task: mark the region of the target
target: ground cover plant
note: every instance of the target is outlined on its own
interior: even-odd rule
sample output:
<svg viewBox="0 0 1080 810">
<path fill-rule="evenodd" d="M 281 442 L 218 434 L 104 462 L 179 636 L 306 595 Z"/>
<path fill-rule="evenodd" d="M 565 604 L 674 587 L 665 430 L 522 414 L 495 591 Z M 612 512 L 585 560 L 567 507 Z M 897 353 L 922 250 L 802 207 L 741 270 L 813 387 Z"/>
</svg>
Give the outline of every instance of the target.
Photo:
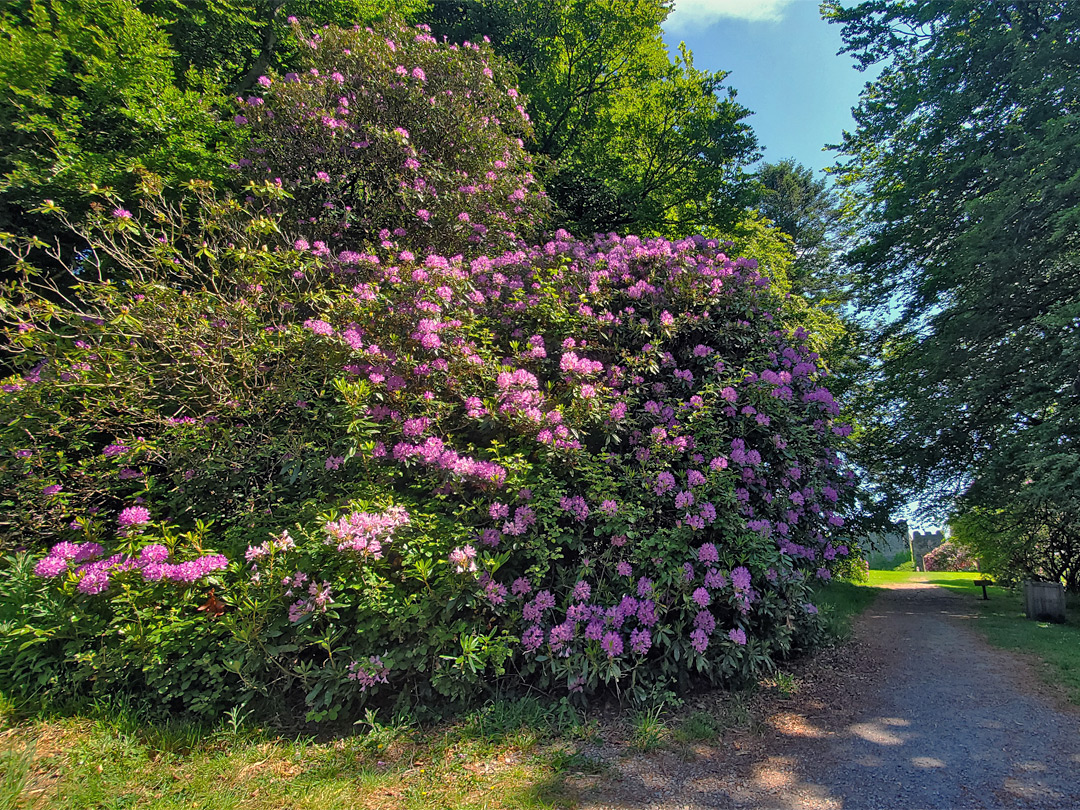
<svg viewBox="0 0 1080 810">
<path fill-rule="evenodd" d="M 546 205 L 522 145 L 529 123 L 517 90 L 502 83 L 495 55 L 484 44 L 441 45 L 425 30 L 391 22 L 380 28 L 304 32 L 309 68 L 303 73 L 263 76 L 235 119 L 249 135 L 249 156 L 235 166 L 240 195 L 193 182 L 176 201 L 152 175 L 142 179 L 139 215 L 114 198 L 97 205 L 67 291 L 40 288 L 22 242 L 5 239 L 23 275 L 2 301 L 10 362 L 20 370 L 2 388 L 5 574 L 0 580 L 0 662 L 6 688 L 27 699 L 128 692 L 169 710 L 211 717 L 254 700 L 319 721 L 357 717 L 364 706 L 423 713 L 472 702 L 502 682 L 522 683 L 578 701 L 602 689 L 642 699 L 659 687 L 751 679 L 822 636 L 811 588 L 845 564 L 844 504 L 851 479 L 837 448 L 847 434 L 810 333 L 785 323 L 785 301 L 752 259 L 730 257 L 719 239 L 576 238 L 562 230 L 539 239 Z"/>
</svg>

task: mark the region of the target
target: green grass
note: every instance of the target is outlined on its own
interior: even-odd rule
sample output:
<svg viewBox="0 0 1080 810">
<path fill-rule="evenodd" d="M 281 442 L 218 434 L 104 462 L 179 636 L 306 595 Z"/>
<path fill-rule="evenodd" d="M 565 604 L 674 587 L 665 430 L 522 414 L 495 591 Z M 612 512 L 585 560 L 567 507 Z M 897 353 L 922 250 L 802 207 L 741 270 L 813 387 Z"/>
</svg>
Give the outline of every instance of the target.
<svg viewBox="0 0 1080 810">
<path fill-rule="evenodd" d="M 828 634 L 839 641 L 850 637 L 852 621 L 859 615 L 875 600 L 879 592 L 872 582 L 868 584 L 856 584 L 849 582 L 835 580 L 815 589 L 814 601 L 822 615 Z"/>
<path fill-rule="evenodd" d="M 1029 656 L 1045 681 L 1063 688 L 1070 702 L 1080 705 L 1080 602 L 1070 597 L 1067 608 L 1067 621 L 1063 624 L 1037 622 L 1024 617 L 1022 592 L 995 586 L 987 587 L 989 600 L 983 601 L 981 588 L 972 582 L 985 576 L 976 572 L 934 572 L 924 573 L 871 570 L 869 582 L 873 585 L 903 582 L 925 582 L 946 588 L 965 597 L 978 614 L 973 626 L 992 645 Z"/>
<path fill-rule="evenodd" d="M 574 741 L 589 730 L 532 700 L 505 701 L 469 716 L 459 723 L 425 731 L 403 726 L 383 726 L 373 719 L 353 736 L 329 741 L 287 737 L 226 722 L 215 728 L 179 724 L 153 725 L 115 706 L 91 716 L 39 718 L 20 722 L 0 716 L 0 810 L 31 808 L 70 808 L 176 810 L 189 808 L 263 810 L 352 810 L 356 808 L 398 808 L 414 810 L 433 808 L 520 808 L 530 810 L 568 805 L 560 772 L 578 763 Z"/>
<path fill-rule="evenodd" d="M 886 570 L 869 570 L 869 585 L 874 586 L 883 585 L 891 583 L 918 582 L 929 582 L 947 587 L 976 587 L 970 584 L 975 579 L 985 576 L 977 572 L 934 572 L 926 573 L 910 571 Z M 981 588 L 974 589 L 981 597 Z"/>
</svg>

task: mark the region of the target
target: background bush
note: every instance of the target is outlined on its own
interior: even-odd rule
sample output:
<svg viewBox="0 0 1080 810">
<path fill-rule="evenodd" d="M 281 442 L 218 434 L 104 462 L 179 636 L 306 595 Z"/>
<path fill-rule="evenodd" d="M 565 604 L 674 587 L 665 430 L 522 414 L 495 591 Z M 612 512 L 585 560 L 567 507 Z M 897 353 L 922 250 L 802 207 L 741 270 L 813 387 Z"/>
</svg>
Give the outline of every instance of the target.
<svg viewBox="0 0 1080 810">
<path fill-rule="evenodd" d="M 975 570 L 977 561 L 969 554 L 967 549 L 951 542 L 946 541 L 923 556 L 923 562 L 926 571 L 956 571 Z"/>
</svg>

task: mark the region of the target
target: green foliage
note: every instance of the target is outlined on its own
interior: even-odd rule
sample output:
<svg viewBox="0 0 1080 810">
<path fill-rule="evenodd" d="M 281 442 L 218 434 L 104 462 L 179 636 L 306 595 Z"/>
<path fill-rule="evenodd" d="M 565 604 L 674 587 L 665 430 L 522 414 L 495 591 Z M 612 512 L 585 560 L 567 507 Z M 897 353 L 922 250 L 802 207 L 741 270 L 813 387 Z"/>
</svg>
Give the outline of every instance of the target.
<svg viewBox="0 0 1080 810">
<path fill-rule="evenodd" d="M 842 223 L 839 197 L 823 179 L 815 179 L 812 171 L 790 158 L 776 163 L 764 163 L 755 174 L 759 187 L 756 206 L 762 215 L 792 239 L 795 259 L 788 274 L 792 284 L 792 291 L 833 310 L 837 310 L 848 299 L 847 282 L 839 266 L 838 257 L 843 248 L 848 227 Z"/>
<path fill-rule="evenodd" d="M 684 742 L 713 741 L 724 732 L 724 725 L 710 712 L 699 711 L 690 715 L 678 726 L 673 735 L 676 740 Z"/>
<path fill-rule="evenodd" d="M 1077 514 L 1075 501 L 1052 502 L 1032 497 L 1018 500 L 1001 509 L 974 507 L 953 517 L 950 524 L 953 541 L 981 561 L 982 570 L 992 573 L 996 581 L 1006 584 L 1015 584 L 1025 579 L 1062 581 L 1070 592 L 1080 592 L 1080 535 L 1077 531 Z"/>
<path fill-rule="evenodd" d="M 871 553 L 868 557 L 869 567 L 874 570 L 914 570 L 914 565 L 910 551 L 906 551 L 890 556 L 879 553 Z"/>
<path fill-rule="evenodd" d="M 1080 6 L 1067 2 L 918 2 L 827 3 L 826 16 L 843 26 L 844 48 L 864 65 L 884 64 L 880 77 L 867 88 L 856 111 L 857 130 L 844 136 L 837 171 L 847 204 L 862 221 L 864 240 L 848 254 L 865 312 L 881 317 L 875 336 L 880 358 L 865 387 L 866 411 L 876 414 L 863 437 L 883 478 L 940 511 L 963 493 L 962 511 L 1004 512 L 1034 525 L 1044 504 L 1065 504 L 1043 527 L 1078 523 L 1071 500 L 1080 468 L 1077 372 L 1080 362 L 1077 322 L 1080 304 L 1076 222 L 1080 204 L 1080 153 L 1076 122 L 1078 58 L 1072 43 L 1080 26 Z"/>
<path fill-rule="evenodd" d="M 212 91 L 203 96 L 199 77 L 191 75 L 192 90 L 178 89 L 173 64 L 174 53 L 158 20 L 143 13 L 126 0 L 30 0 L 6 4 L 0 18 L 0 231 L 30 232 L 50 240 L 57 235 L 70 240 L 70 235 L 33 212 L 48 198 L 78 217 L 85 213 L 89 189 L 109 186 L 124 194 L 132 192 L 137 170 L 144 169 L 176 182 L 198 177 L 221 178 L 231 135 L 212 112 L 217 99 Z"/>
<path fill-rule="evenodd" d="M 303 75 L 263 76 L 236 123 L 252 130 L 250 180 L 239 198 L 195 180 L 168 194 L 158 177 L 142 177 L 137 215 L 114 193 L 95 201 L 66 285 L 49 284 L 30 259 L 36 243 L 4 238 L 19 276 L 0 301 L 10 375 L 0 391 L 2 542 L 32 550 L 11 559 L 1 595 L 0 679 L 26 699 L 130 694 L 158 709 L 209 717 L 252 705 L 332 724 L 374 707 L 419 713 L 466 707 L 510 681 L 566 695 L 569 703 L 608 688 L 639 704 L 698 681 L 747 682 L 820 636 L 810 583 L 830 578 L 850 553 L 842 534 L 850 477 L 837 450 L 846 434 L 812 335 L 791 319 L 781 286 L 704 235 L 675 242 L 608 235 L 581 242 L 560 229 L 543 245 L 523 242 L 544 214 L 518 134 L 525 117 L 519 96 L 496 75 L 488 46 L 451 48 L 392 19 L 372 29 L 297 31 L 312 67 Z M 757 219 L 747 224 L 747 244 L 780 245 L 775 231 Z M 376 159 L 354 166 L 348 154 L 366 148 Z M 40 209 L 73 224 L 56 204 Z"/>
<path fill-rule="evenodd" d="M 31 744 L 24 747 L 10 747 L 6 745 L 0 752 L 0 810 L 14 810 L 19 807 L 19 801 L 29 778 L 34 761 L 34 748 Z"/>
<path fill-rule="evenodd" d="M 662 745 L 669 732 L 661 717 L 664 705 L 660 704 L 648 709 L 640 709 L 633 714 L 631 721 L 630 746 L 638 751 L 647 752 L 654 751 Z"/>
<path fill-rule="evenodd" d="M 425 5 L 422 0 L 142 0 L 138 4 L 141 10 L 160 19 L 176 52 L 175 59 L 178 76 L 187 76 L 192 69 L 212 78 L 215 84 L 234 94 L 245 93 L 254 88 L 258 77 L 272 71 L 283 72 L 297 65 L 299 54 L 298 43 L 293 36 L 289 18 L 293 16 L 313 25 L 334 25 L 344 27 L 369 24 L 394 13 L 411 20 Z"/>
<path fill-rule="evenodd" d="M 734 92 L 723 87 L 726 74 L 698 70 L 685 47 L 672 60 L 665 51 L 660 27 L 670 9 L 658 0 L 576 0 L 567 4 L 550 0 L 448 0 L 435 0 L 430 15 L 434 28 L 459 40 L 489 36 L 500 53 L 516 65 L 535 128 L 537 152 L 545 158 L 544 182 L 559 210 L 562 223 L 575 232 L 612 231 L 679 237 L 696 232 L 717 236 L 735 225 L 749 199 L 750 181 L 743 168 L 756 157 L 756 142 L 744 119 L 750 112 L 734 101 Z"/>
</svg>

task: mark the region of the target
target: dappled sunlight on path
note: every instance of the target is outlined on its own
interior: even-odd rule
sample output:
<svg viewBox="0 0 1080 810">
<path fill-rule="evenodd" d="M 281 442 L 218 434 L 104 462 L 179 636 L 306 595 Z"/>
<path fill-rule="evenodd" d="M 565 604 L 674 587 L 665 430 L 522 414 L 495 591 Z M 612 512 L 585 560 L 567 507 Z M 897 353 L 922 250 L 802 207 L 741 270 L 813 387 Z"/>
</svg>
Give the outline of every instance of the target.
<svg viewBox="0 0 1080 810">
<path fill-rule="evenodd" d="M 582 795 L 582 809 L 637 807 L 659 810 L 742 807 L 760 810 L 917 810 L 965 808 L 1080 808 L 1080 715 L 1046 695 L 1028 665 L 1012 655 L 988 647 L 965 625 L 976 617 L 968 600 L 929 582 L 890 583 L 857 625 L 855 640 L 816 671 L 790 706 L 776 708 L 763 721 L 761 734 L 732 737 L 695 759 L 668 753 L 631 757 L 613 763 L 614 775 Z"/>
</svg>

